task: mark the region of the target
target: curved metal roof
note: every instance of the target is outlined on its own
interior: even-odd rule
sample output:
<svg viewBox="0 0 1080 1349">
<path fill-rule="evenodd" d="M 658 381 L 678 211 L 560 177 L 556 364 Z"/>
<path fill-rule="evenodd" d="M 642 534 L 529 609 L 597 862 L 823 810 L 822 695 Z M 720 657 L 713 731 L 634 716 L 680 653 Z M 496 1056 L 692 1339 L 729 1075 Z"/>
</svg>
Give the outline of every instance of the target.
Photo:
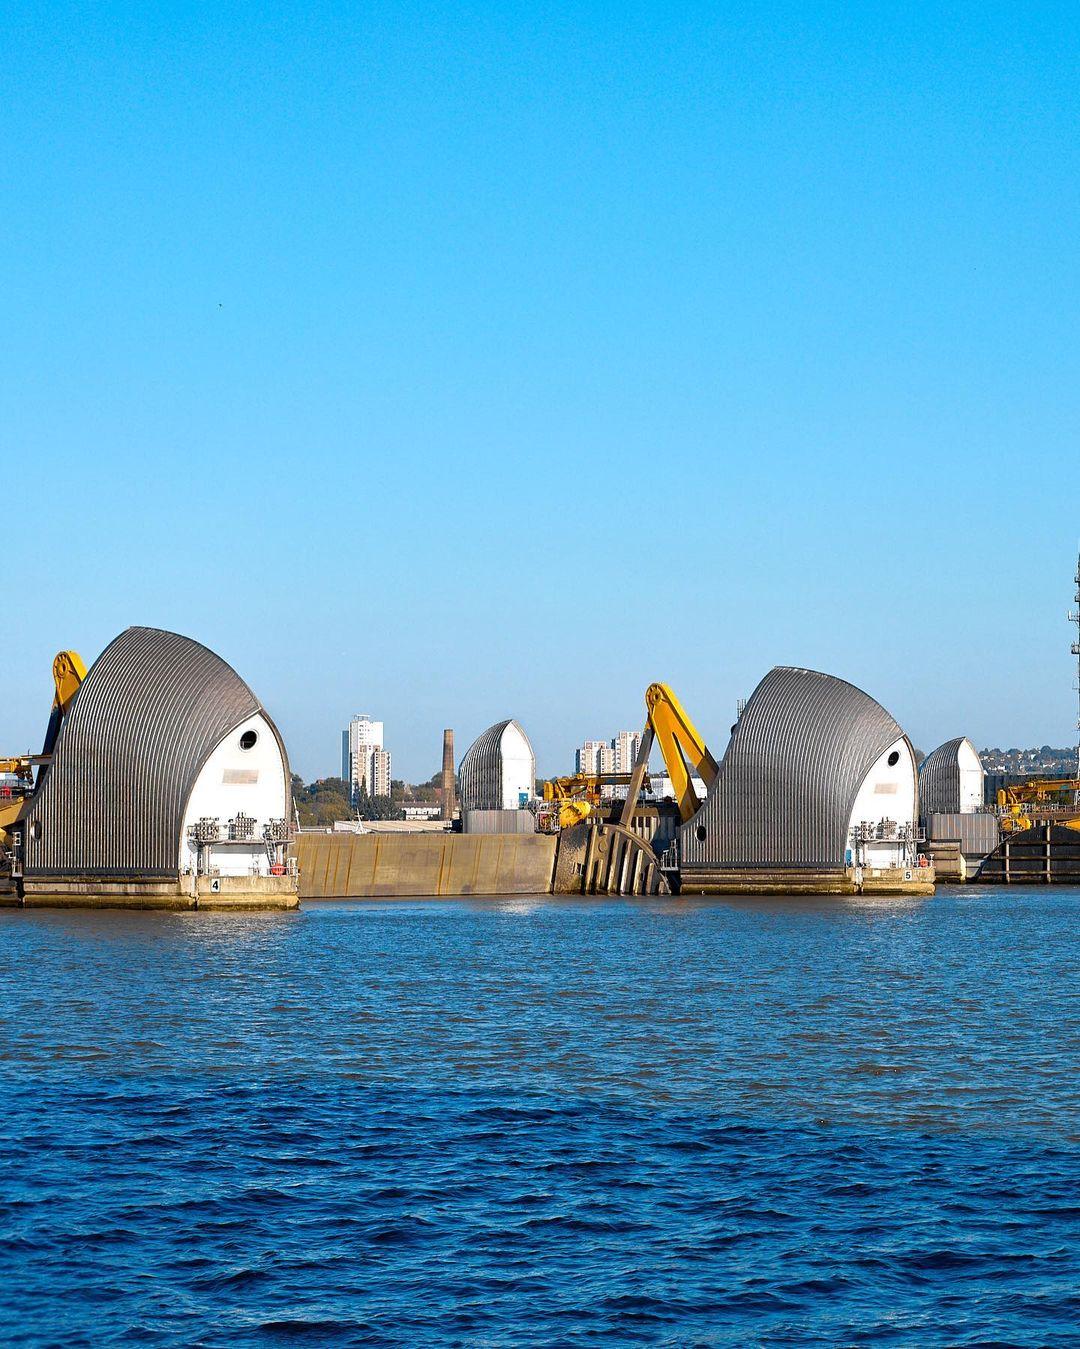
<svg viewBox="0 0 1080 1349">
<path fill-rule="evenodd" d="M 529 784 L 531 792 L 535 775 L 535 757 L 528 737 L 522 726 L 516 720 L 508 719 L 492 725 L 476 739 L 463 758 L 458 771 L 458 796 L 461 811 L 479 809 L 502 809 L 504 804 L 503 787 L 503 744 L 506 733 L 512 728 L 520 735 L 533 763 Z"/>
<path fill-rule="evenodd" d="M 959 759 L 960 749 L 966 742 L 978 759 L 978 754 L 973 745 L 966 737 L 959 737 L 944 743 L 932 752 L 923 762 L 919 770 L 920 813 L 924 820 L 934 813 L 957 813 L 961 810 L 960 793 L 960 768 Z"/>
<path fill-rule="evenodd" d="M 53 758 L 26 819 L 25 874 L 176 876 L 179 866 L 180 834 L 189 793 L 208 755 L 230 731 L 256 713 L 266 715 L 255 695 L 226 662 L 201 644 L 172 632 L 133 626 L 118 636 L 93 664 L 60 731 Z"/>
<path fill-rule="evenodd" d="M 877 702 L 857 687 L 830 675 L 796 667 L 775 667 L 757 686 L 734 729 L 716 780 L 697 814 L 680 830 L 680 857 L 683 868 L 783 868 L 832 869 L 843 866 L 851 813 L 861 784 L 876 760 L 905 733 Z"/>
</svg>

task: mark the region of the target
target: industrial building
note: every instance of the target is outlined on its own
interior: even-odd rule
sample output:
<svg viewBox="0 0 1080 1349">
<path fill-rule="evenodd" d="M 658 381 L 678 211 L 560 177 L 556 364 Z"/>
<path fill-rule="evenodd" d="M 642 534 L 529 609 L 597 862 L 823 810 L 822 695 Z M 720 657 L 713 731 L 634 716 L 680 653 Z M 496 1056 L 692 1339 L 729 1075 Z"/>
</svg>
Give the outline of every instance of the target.
<svg viewBox="0 0 1080 1349">
<path fill-rule="evenodd" d="M 985 775 L 981 758 L 971 741 L 964 736 L 949 741 L 940 746 L 924 759 L 919 770 L 919 785 L 921 812 L 925 821 L 933 814 L 969 814 L 981 810 L 984 805 Z"/>
<path fill-rule="evenodd" d="M 245 682 L 216 654 L 189 638 L 157 629 L 132 626 L 113 641 L 90 668 L 75 697 L 21 825 L 23 893 L 27 902 L 46 897 L 52 902 L 159 903 L 170 907 L 190 903 L 296 903 L 296 883 L 288 865 L 290 778 L 286 749 L 272 720 Z"/>
<path fill-rule="evenodd" d="M 1000 835 L 998 817 L 985 809 L 986 775 L 978 751 L 967 737 L 957 737 L 940 746 L 924 759 L 919 771 L 921 824 L 926 838 L 925 848 L 934 861 L 939 880 L 960 882 L 974 876 L 984 860 L 998 845 Z"/>
<path fill-rule="evenodd" d="M 458 769 L 457 789 L 463 825 L 466 832 L 473 832 L 481 827 L 479 819 L 469 822 L 472 812 L 520 811 L 535 797 L 535 756 L 527 734 L 516 720 L 505 720 L 490 727 L 476 739 L 463 758 Z"/>
<path fill-rule="evenodd" d="M 918 887 L 918 781 L 912 743 L 889 713 L 861 689 L 827 674 L 795 667 L 776 667 L 760 682 L 742 711 L 704 803 L 678 833 L 682 892 L 770 891 L 775 892 L 910 889 Z M 927 867 L 927 891 L 933 887 Z"/>
</svg>

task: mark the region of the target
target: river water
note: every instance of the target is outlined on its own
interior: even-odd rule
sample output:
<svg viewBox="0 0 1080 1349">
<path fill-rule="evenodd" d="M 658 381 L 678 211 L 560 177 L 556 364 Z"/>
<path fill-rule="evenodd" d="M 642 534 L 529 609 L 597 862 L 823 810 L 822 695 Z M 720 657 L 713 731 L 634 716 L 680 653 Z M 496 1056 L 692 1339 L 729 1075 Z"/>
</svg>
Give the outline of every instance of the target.
<svg viewBox="0 0 1080 1349">
<path fill-rule="evenodd" d="M 508 900 L 310 904 L 298 914 L 247 915 L 0 911 L 0 1341 L 6 1345 L 541 1344 L 1063 1344 L 1080 1342 L 1080 891 L 967 889 L 923 901 L 810 900 L 763 902 Z"/>
</svg>

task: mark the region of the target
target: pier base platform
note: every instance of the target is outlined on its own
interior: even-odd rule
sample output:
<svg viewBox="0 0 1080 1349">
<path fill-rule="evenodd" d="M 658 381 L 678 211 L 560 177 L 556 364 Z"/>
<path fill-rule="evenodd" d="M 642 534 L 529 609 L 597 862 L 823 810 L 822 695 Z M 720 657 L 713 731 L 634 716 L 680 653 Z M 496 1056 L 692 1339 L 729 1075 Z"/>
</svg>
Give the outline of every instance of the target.
<svg viewBox="0 0 1080 1349">
<path fill-rule="evenodd" d="M 13 902 L 29 907 L 156 909 L 183 911 L 211 909 L 294 909 L 300 906 L 296 880 L 292 877 L 250 876 L 237 877 L 185 876 L 174 879 L 127 878 L 121 879 L 84 878 L 72 879 L 52 877 L 24 880 L 21 894 Z"/>
<path fill-rule="evenodd" d="M 932 866 L 905 868 L 866 868 L 848 867 L 829 870 L 707 869 L 685 869 L 681 877 L 680 894 L 715 894 L 791 896 L 810 895 L 932 895 L 935 891 L 935 873 Z"/>
</svg>

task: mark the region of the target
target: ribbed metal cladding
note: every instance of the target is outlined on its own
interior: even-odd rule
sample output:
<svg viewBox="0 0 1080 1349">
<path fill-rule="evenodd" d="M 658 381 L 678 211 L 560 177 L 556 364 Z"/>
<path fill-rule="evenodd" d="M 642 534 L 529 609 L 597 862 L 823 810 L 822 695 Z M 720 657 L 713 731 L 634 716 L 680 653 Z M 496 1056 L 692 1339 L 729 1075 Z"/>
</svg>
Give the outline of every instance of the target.
<svg viewBox="0 0 1080 1349">
<path fill-rule="evenodd" d="M 924 821 L 933 813 L 949 814 L 960 812 L 960 778 L 959 751 L 965 740 L 964 736 L 949 741 L 935 749 L 923 762 L 919 770 L 920 812 Z"/>
<path fill-rule="evenodd" d="M 26 821 L 26 876 L 177 876 L 180 838 L 186 804 L 199 771 L 213 749 L 232 729 L 263 709 L 249 688 L 218 655 L 188 638 L 156 629 L 132 627 L 115 639 L 92 666 L 60 733 L 52 761 Z"/>
<path fill-rule="evenodd" d="M 722 868 L 784 868 L 833 869 L 843 867 L 851 812 L 861 783 L 877 759 L 905 733 L 876 701 L 853 685 L 824 673 L 792 667 L 776 667 L 758 684 L 734 730 L 716 780 L 698 813 L 680 830 L 680 864 L 684 870 Z"/>
<path fill-rule="evenodd" d="M 536 832 L 536 821 L 533 814 L 526 810 L 501 809 L 497 810 L 477 809 L 464 812 L 462 818 L 463 834 L 493 835 L 504 834 L 531 834 Z"/>
<path fill-rule="evenodd" d="M 509 728 L 514 728 L 522 737 L 526 746 L 530 745 L 527 735 L 519 723 L 510 719 L 491 726 L 476 739 L 461 761 L 458 772 L 458 798 L 462 813 L 468 810 L 503 810 L 503 738 Z M 535 760 L 531 777 L 535 777 Z"/>
<path fill-rule="evenodd" d="M 934 812 L 929 814 L 927 821 L 927 833 L 930 843 L 942 840 L 959 840 L 963 853 L 982 857 L 986 856 L 996 848 L 1000 840 L 1000 829 L 997 816 L 986 812 L 968 813 L 940 813 Z"/>
</svg>

